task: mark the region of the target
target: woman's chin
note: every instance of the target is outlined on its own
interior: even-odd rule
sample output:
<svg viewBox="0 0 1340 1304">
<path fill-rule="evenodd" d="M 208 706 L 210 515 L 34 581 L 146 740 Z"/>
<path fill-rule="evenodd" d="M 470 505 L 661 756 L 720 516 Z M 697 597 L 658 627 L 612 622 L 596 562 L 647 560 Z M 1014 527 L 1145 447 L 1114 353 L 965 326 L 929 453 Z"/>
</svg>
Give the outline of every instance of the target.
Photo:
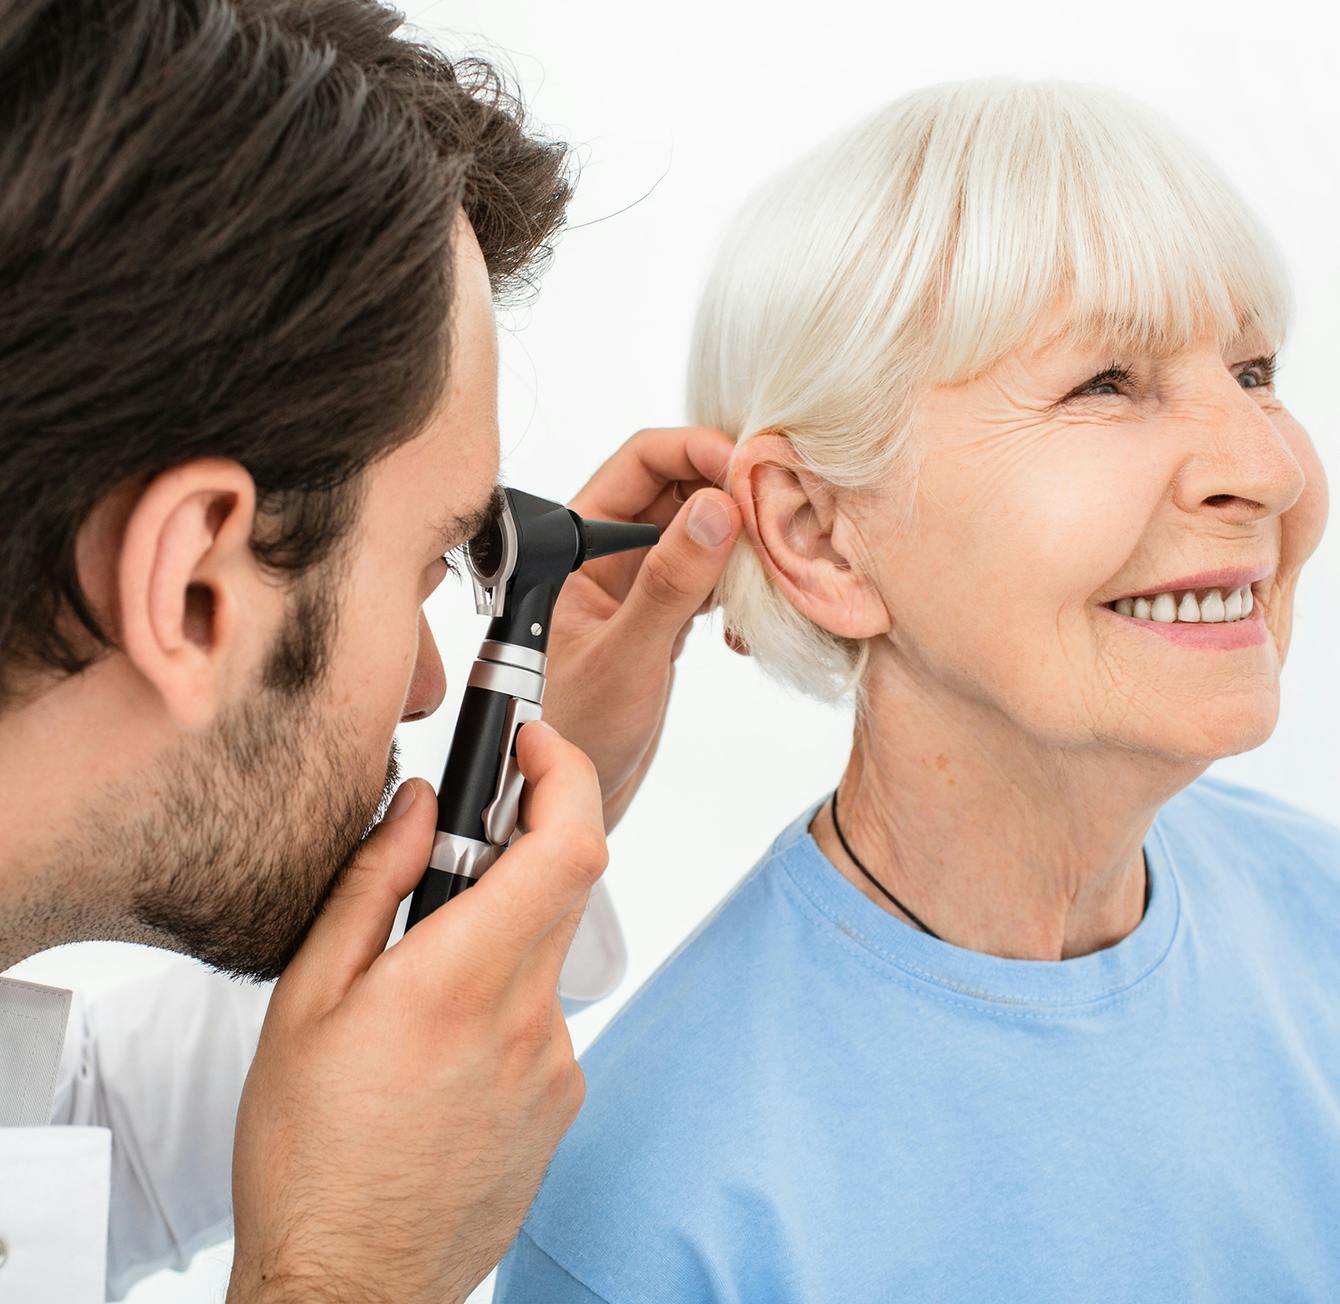
<svg viewBox="0 0 1340 1304">
<path fill-rule="evenodd" d="M 1216 760 L 1254 750 L 1264 744 L 1273 734 L 1279 715 L 1278 694 L 1262 693 L 1253 695 L 1234 694 L 1220 703 L 1198 703 L 1193 717 L 1179 721 L 1176 729 L 1164 728 L 1160 736 L 1151 736 L 1147 741 L 1151 748 L 1188 761 L 1209 764 Z"/>
</svg>

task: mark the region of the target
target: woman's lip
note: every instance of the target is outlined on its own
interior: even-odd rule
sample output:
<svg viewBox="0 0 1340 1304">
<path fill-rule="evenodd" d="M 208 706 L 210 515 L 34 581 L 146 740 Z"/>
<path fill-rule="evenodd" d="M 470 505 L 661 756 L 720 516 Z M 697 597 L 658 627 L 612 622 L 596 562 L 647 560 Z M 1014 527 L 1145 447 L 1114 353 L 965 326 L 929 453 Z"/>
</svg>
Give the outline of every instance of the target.
<svg viewBox="0 0 1340 1304">
<path fill-rule="evenodd" d="M 1256 603 L 1248 616 L 1234 621 L 1212 622 L 1162 622 L 1131 616 L 1125 616 L 1107 607 L 1102 608 L 1121 621 L 1149 628 L 1154 633 L 1183 646 L 1207 648 L 1232 649 L 1255 645 L 1265 641 L 1267 637 L 1262 605 Z"/>
<path fill-rule="evenodd" d="M 1200 573 L 1165 582 L 1161 586 L 1117 595 L 1103 601 L 1103 606 L 1126 598 L 1148 597 L 1152 598 L 1166 592 L 1171 593 L 1205 589 L 1239 588 L 1270 578 L 1274 572 L 1274 564 L 1265 564 L 1252 568 L 1225 568 Z"/>
</svg>

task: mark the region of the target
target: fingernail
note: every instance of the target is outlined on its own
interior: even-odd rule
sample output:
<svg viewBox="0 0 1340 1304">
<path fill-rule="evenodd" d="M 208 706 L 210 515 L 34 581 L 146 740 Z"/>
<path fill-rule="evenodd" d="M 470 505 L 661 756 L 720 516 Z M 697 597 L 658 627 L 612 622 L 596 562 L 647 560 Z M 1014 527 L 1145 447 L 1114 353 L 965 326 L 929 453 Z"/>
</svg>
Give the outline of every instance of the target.
<svg viewBox="0 0 1340 1304">
<path fill-rule="evenodd" d="M 729 514 L 707 497 L 699 497 L 692 505 L 687 521 L 687 530 L 693 541 L 703 547 L 714 548 L 720 545 L 730 534 Z"/>
<path fill-rule="evenodd" d="M 390 804 L 384 817 L 384 822 L 391 822 L 403 816 L 413 803 L 416 797 L 418 785 L 412 782 L 406 782 L 401 785 Z"/>
</svg>

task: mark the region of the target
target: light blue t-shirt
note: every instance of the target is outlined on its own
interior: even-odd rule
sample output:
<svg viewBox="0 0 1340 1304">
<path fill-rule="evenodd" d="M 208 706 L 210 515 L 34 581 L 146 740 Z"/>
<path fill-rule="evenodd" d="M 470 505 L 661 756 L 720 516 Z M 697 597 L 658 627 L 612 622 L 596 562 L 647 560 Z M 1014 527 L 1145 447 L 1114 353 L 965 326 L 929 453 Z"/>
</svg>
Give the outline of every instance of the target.
<svg viewBox="0 0 1340 1304">
<path fill-rule="evenodd" d="M 792 820 L 745 879 L 616 1016 L 584 1057 L 587 1101 L 558 1150 L 523 1230 L 499 1271 L 496 1304 L 830 1303 L 1269 1304 L 1340 1301 L 1340 828 L 1268 795 L 1205 774 L 1163 806 L 1144 843 L 1152 894 L 1140 925 L 1113 947 L 1064 961 L 1016 960 L 959 948 L 926 935 L 869 900 L 825 858 L 807 827 L 825 796 Z"/>
</svg>

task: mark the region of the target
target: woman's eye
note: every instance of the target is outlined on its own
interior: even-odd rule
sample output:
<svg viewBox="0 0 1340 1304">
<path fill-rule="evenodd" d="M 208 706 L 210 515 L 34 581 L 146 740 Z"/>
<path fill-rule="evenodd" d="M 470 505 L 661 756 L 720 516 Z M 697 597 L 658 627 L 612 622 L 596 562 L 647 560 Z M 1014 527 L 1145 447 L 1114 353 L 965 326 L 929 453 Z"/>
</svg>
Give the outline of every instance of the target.
<svg viewBox="0 0 1340 1304">
<path fill-rule="evenodd" d="M 1273 354 L 1267 357 L 1257 358 L 1247 363 L 1244 368 L 1239 374 L 1239 378 L 1251 375 L 1256 376 L 1256 383 L 1246 387 L 1253 389 L 1269 387 L 1276 378 L 1278 366 L 1277 354 Z"/>
<path fill-rule="evenodd" d="M 1105 388 L 1114 394 L 1121 392 L 1119 386 L 1131 386 L 1134 379 L 1129 369 L 1114 364 L 1096 375 L 1066 396 L 1063 402 L 1074 398 L 1097 396 L 1109 396 L 1096 392 Z M 1248 389 L 1265 388 L 1273 383 L 1277 369 L 1277 356 L 1273 354 L 1267 357 L 1255 358 L 1245 364 L 1238 374 L 1240 380 L 1247 376 L 1253 376 L 1257 383 L 1243 387 Z"/>
<path fill-rule="evenodd" d="M 1087 395 L 1098 389 L 1106 388 L 1115 393 L 1121 392 L 1114 383 L 1110 382 L 1096 382 L 1082 391 L 1082 394 Z"/>
<path fill-rule="evenodd" d="M 1119 393 L 1118 385 L 1129 385 L 1133 379 L 1129 369 L 1113 364 L 1090 379 L 1066 396 L 1066 401 L 1072 398 L 1092 396 L 1092 391 L 1105 387 L 1109 388 L 1113 393 Z"/>
</svg>

